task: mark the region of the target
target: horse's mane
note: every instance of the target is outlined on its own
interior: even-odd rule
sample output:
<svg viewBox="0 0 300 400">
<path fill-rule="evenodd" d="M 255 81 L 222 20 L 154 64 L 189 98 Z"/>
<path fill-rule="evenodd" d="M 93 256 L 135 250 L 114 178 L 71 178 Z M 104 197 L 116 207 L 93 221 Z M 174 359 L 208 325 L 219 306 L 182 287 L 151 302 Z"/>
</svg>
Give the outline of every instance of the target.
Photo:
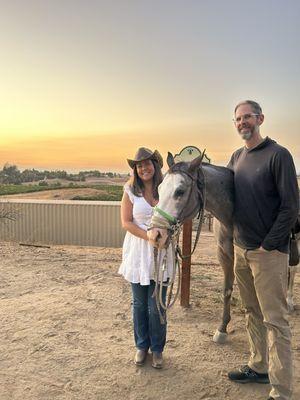
<svg viewBox="0 0 300 400">
<path fill-rule="evenodd" d="M 190 164 L 189 162 L 179 162 L 172 165 L 167 172 L 168 173 L 170 174 L 183 171 L 187 171 Z"/>
<path fill-rule="evenodd" d="M 190 165 L 190 162 L 179 162 L 172 165 L 167 172 L 168 173 L 170 174 L 178 172 L 180 173 L 182 171 L 187 172 Z M 229 168 L 223 166 L 219 166 L 212 164 L 204 162 L 203 161 L 199 167 L 206 167 L 204 168 L 212 169 L 220 173 L 224 173 L 230 175 L 234 174 L 233 173 Z"/>
</svg>

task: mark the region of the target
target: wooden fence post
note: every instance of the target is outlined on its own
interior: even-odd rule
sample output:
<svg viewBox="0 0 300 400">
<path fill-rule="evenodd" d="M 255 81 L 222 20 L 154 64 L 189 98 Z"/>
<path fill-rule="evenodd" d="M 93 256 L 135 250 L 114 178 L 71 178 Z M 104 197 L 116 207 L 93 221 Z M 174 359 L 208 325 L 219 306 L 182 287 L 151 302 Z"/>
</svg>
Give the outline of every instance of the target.
<svg viewBox="0 0 300 400">
<path fill-rule="evenodd" d="M 185 307 L 189 307 L 190 291 L 190 287 L 191 265 L 191 257 L 183 258 L 182 265 L 181 290 L 181 295 L 180 302 L 181 306 Z M 191 254 L 192 231 L 192 220 L 187 220 L 183 225 L 183 241 L 182 250 L 183 256 Z"/>
</svg>

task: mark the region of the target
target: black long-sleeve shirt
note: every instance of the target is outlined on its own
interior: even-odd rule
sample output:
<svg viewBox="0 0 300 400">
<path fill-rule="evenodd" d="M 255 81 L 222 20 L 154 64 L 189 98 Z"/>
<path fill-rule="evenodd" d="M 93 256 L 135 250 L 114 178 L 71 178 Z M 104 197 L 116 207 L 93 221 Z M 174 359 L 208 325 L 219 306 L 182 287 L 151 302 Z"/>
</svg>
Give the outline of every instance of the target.
<svg viewBox="0 0 300 400">
<path fill-rule="evenodd" d="M 276 249 L 282 252 L 288 253 L 289 232 L 297 220 L 299 205 L 299 192 L 295 168 L 292 157 L 288 150 L 278 144 L 273 140 L 267 137 L 264 141 L 254 148 L 250 149 L 244 147 L 236 151 L 231 158 L 228 167 L 234 171 L 235 194 L 234 227 L 234 235 L 235 243 L 244 249 L 255 249 L 261 246 L 268 251 Z"/>
</svg>

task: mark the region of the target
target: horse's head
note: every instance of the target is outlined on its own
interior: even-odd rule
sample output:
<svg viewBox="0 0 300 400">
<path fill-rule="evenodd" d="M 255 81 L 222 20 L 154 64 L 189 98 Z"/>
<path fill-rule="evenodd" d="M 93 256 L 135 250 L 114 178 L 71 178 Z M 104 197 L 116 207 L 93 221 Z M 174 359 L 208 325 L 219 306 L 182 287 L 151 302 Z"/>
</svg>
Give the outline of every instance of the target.
<svg viewBox="0 0 300 400">
<path fill-rule="evenodd" d="M 148 237 L 152 245 L 162 248 L 166 246 L 167 240 L 173 229 L 177 226 L 182 224 L 185 220 L 192 219 L 203 206 L 204 174 L 200 167 L 204 153 L 203 154 L 191 162 L 185 162 L 175 163 L 172 154 L 168 153 L 167 161 L 169 169 L 159 187 L 159 202 L 155 208 L 151 221 L 150 229 L 148 232 Z"/>
</svg>

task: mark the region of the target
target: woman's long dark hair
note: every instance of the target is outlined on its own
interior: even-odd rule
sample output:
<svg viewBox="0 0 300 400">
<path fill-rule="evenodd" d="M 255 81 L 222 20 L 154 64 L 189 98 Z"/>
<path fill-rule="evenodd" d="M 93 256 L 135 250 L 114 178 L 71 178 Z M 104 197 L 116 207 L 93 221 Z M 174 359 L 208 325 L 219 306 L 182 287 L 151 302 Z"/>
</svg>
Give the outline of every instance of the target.
<svg viewBox="0 0 300 400">
<path fill-rule="evenodd" d="M 139 197 L 143 196 L 144 187 L 144 183 L 138 175 L 136 165 L 134 165 L 133 171 L 133 175 L 129 181 L 129 184 L 132 192 L 135 196 L 139 196 Z M 151 159 L 152 164 L 153 162 L 154 169 L 155 171 L 152 179 L 153 181 L 153 197 L 158 200 L 158 187 L 161 182 L 162 182 L 163 178 L 163 177 L 160 166 L 156 160 Z"/>
</svg>

